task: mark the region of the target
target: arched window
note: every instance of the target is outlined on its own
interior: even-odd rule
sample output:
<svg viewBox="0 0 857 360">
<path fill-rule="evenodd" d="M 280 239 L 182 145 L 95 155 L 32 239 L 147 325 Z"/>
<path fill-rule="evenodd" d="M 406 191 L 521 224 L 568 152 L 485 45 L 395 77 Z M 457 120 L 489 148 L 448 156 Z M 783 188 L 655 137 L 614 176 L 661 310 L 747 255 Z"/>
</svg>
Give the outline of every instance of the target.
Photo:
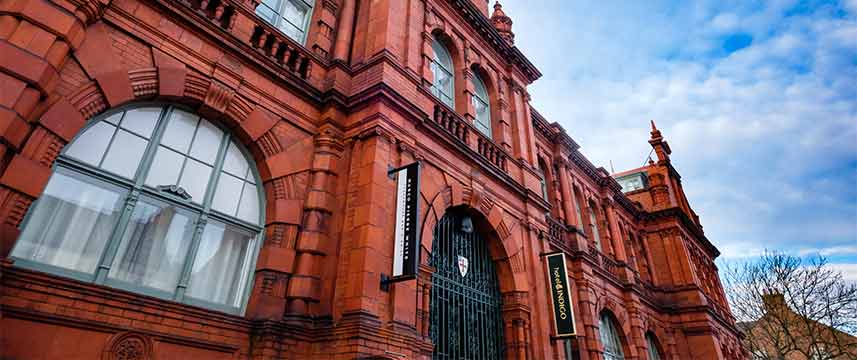
<svg viewBox="0 0 857 360">
<path fill-rule="evenodd" d="M 432 47 L 434 55 L 431 65 L 431 69 L 433 76 L 433 83 L 431 87 L 431 93 L 451 108 L 455 108 L 454 101 L 454 75 L 452 58 L 445 45 L 434 39 L 432 43 Z"/>
<path fill-rule="evenodd" d="M 649 360 L 659 360 L 661 359 L 657 341 L 652 333 L 646 333 L 647 351 Z"/>
<path fill-rule="evenodd" d="M 308 29 L 313 8 L 314 0 L 262 0 L 256 9 L 256 14 L 263 19 L 277 28 L 297 42 L 303 44 L 306 39 L 306 33 Z"/>
<path fill-rule="evenodd" d="M 472 77 L 475 91 L 472 97 L 472 103 L 474 107 L 475 115 L 475 126 L 479 131 L 489 138 L 492 138 L 490 104 L 487 90 L 480 76 L 478 74 Z"/>
<path fill-rule="evenodd" d="M 604 352 L 602 357 L 606 360 L 624 360 L 624 355 L 621 342 L 618 331 L 618 327 L 610 314 L 605 311 L 601 315 L 599 321 L 599 333 Z"/>
<path fill-rule="evenodd" d="M 261 236 L 263 194 L 254 164 L 232 135 L 197 115 L 171 106 L 142 106 L 114 112 L 90 124 L 57 158 L 55 170 L 42 195 L 29 210 L 12 255 L 21 266 L 176 301 L 237 313 L 242 313 Z"/>
<path fill-rule="evenodd" d="M 589 223 L 591 231 L 591 235 L 596 246 L 599 251 L 602 251 L 598 225 L 598 222 L 596 214 L 596 206 L 594 202 L 590 201 L 589 204 Z"/>
</svg>

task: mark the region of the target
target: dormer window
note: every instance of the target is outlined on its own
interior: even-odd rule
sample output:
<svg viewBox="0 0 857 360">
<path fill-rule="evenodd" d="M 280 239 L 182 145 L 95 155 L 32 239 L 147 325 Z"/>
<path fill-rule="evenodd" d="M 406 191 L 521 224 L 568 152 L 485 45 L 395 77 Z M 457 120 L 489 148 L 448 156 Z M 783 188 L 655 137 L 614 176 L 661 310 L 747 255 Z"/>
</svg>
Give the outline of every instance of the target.
<svg viewBox="0 0 857 360">
<path fill-rule="evenodd" d="M 647 185 L 647 180 L 646 176 L 644 172 L 636 173 L 625 175 L 615 179 L 622 187 L 622 191 L 626 193 L 629 192 L 644 189 Z"/>
<path fill-rule="evenodd" d="M 305 42 L 310 19 L 312 12 L 314 0 L 263 0 L 256 9 L 256 14 L 272 25 L 276 27 L 294 40 L 302 44 Z"/>
</svg>

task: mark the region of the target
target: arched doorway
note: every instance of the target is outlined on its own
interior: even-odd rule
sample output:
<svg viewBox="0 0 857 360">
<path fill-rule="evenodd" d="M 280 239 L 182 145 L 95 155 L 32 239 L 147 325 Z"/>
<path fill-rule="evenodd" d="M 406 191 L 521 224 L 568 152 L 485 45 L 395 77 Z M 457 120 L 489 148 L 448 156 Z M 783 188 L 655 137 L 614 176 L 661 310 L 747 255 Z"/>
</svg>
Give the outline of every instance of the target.
<svg viewBox="0 0 857 360">
<path fill-rule="evenodd" d="M 434 228 L 432 250 L 428 263 L 436 269 L 432 277 L 432 285 L 430 315 L 430 335 L 435 345 L 433 359 L 502 359 L 504 354 L 503 327 L 501 312 L 501 301 L 498 281 L 494 263 L 490 255 L 486 239 L 477 229 L 475 219 L 462 208 L 449 210 Z"/>
</svg>

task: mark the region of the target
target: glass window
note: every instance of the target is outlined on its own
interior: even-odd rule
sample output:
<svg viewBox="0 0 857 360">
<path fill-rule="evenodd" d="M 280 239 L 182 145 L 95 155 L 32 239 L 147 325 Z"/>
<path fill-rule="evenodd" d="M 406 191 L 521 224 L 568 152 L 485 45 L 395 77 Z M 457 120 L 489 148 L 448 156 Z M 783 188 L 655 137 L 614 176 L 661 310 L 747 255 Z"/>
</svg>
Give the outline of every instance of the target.
<svg viewBox="0 0 857 360">
<path fill-rule="evenodd" d="M 601 314 L 599 321 L 599 335 L 603 348 L 603 358 L 606 360 L 624 360 L 624 355 L 621 342 L 618 331 L 618 326 L 612 318 L 607 312 Z"/>
<path fill-rule="evenodd" d="M 12 254 L 19 265 L 173 300 L 192 303 L 238 313 L 243 307 L 261 234 L 262 200 L 254 164 L 231 136 L 207 120 L 175 107 L 136 107 L 113 114 L 91 124 L 69 145 L 56 161 L 56 169 L 43 194 L 31 208 Z"/>
<path fill-rule="evenodd" d="M 657 342 L 652 334 L 648 333 L 650 334 L 646 334 L 647 347 L 647 351 L 649 360 L 660 360 L 660 354 L 657 346 Z"/>
<path fill-rule="evenodd" d="M 306 39 L 306 34 L 312 12 L 314 0 L 264 0 L 256 7 L 256 14 L 260 17 L 280 30 L 289 37 L 298 42 L 303 44 Z"/>
<path fill-rule="evenodd" d="M 475 115 L 475 126 L 479 131 L 489 138 L 492 138 L 490 104 L 487 90 L 480 76 L 476 75 L 473 78 L 475 92 L 471 99 L 474 107 Z"/>
<path fill-rule="evenodd" d="M 451 108 L 455 108 L 454 101 L 454 76 L 452 59 L 446 47 L 436 39 L 434 39 L 432 45 L 434 56 L 431 66 L 431 70 L 434 78 L 433 83 L 431 87 L 431 91 L 434 95 Z"/>
<path fill-rule="evenodd" d="M 595 204 L 590 201 L 589 204 L 589 219 L 591 232 L 591 236 L 592 236 L 596 246 L 599 251 L 602 251 L 600 238 L 597 217 L 595 211 Z"/>
</svg>

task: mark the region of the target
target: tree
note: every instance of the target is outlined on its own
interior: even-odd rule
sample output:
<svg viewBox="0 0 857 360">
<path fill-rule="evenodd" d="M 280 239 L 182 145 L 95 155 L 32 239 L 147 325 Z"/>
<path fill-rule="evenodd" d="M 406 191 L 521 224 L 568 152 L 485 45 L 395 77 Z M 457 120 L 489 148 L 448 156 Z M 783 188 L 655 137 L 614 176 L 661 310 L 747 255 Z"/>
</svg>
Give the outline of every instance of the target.
<svg viewBox="0 0 857 360">
<path fill-rule="evenodd" d="M 724 274 L 727 295 L 733 314 L 740 320 L 739 325 L 745 333 L 744 342 L 752 358 L 764 360 L 801 359 L 825 360 L 830 359 L 857 359 L 857 319 L 857 284 L 845 282 L 841 273 L 831 268 L 824 257 L 816 257 L 807 260 L 779 253 L 767 252 L 757 259 L 738 265 L 733 264 L 726 267 Z"/>
</svg>

